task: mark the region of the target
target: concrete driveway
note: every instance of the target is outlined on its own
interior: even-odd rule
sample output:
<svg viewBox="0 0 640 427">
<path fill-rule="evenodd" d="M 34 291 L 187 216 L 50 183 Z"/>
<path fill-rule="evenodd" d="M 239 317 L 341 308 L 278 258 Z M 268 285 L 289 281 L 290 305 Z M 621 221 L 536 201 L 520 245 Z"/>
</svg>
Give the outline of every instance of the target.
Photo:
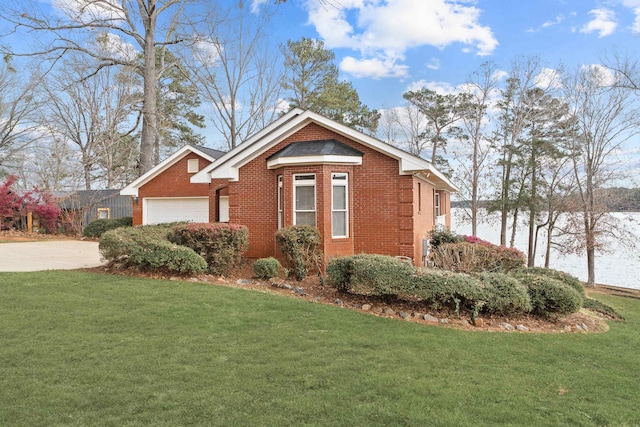
<svg viewBox="0 0 640 427">
<path fill-rule="evenodd" d="M 69 240 L 67 241 L 27 242 L 9 243 L 0 243 L 0 272 L 17 272 L 51 270 L 65 270 L 95 267 L 104 264 L 98 252 L 98 242 L 93 242 Z"/>
</svg>

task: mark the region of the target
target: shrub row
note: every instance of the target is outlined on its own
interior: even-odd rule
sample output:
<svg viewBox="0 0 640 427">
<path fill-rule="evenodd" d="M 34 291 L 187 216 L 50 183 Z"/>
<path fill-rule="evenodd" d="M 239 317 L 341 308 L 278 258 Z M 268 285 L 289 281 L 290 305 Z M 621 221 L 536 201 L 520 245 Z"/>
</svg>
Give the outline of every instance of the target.
<svg viewBox="0 0 640 427">
<path fill-rule="evenodd" d="M 135 268 L 145 271 L 155 270 L 181 274 L 199 274 L 207 271 L 207 264 L 205 260 L 191 249 L 171 243 L 166 239 L 171 229 L 167 226 L 141 226 L 143 227 L 119 228 L 105 232 L 100 240 L 99 247 L 102 256 L 112 264 L 124 268 Z"/>
<path fill-rule="evenodd" d="M 137 268 L 143 270 L 156 270 L 182 274 L 199 274 L 208 271 L 219 274 L 225 271 L 241 260 L 241 256 L 248 245 L 248 233 L 245 227 L 226 224 L 192 223 L 173 223 L 135 227 L 119 228 L 105 232 L 102 236 L 99 247 L 102 256 L 112 264 L 125 268 Z"/>
<path fill-rule="evenodd" d="M 439 269 L 417 268 L 395 258 L 386 256 L 361 254 L 353 256 L 334 258 L 329 263 L 326 269 L 330 284 L 342 291 L 356 294 L 369 295 L 395 296 L 401 298 L 418 298 L 434 308 L 449 308 L 457 311 L 464 310 L 475 314 L 482 312 L 489 314 L 514 315 L 532 312 L 541 316 L 557 316 L 575 312 L 581 307 L 582 297 L 576 290 L 556 279 L 538 274 L 520 271 L 517 276 L 493 272 L 487 272 L 471 275 Z"/>
<path fill-rule="evenodd" d="M 89 223 L 83 231 L 83 235 L 90 238 L 97 238 L 101 237 L 104 232 L 121 227 L 128 227 L 132 226 L 132 217 L 121 217 L 123 218 L 103 219 L 98 219 Z"/>
<path fill-rule="evenodd" d="M 222 223 L 188 223 L 173 226 L 168 236 L 168 240 L 172 243 L 190 248 L 205 260 L 211 273 L 221 274 L 241 262 L 242 254 L 248 249 L 248 229 L 244 226 Z"/>
</svg>

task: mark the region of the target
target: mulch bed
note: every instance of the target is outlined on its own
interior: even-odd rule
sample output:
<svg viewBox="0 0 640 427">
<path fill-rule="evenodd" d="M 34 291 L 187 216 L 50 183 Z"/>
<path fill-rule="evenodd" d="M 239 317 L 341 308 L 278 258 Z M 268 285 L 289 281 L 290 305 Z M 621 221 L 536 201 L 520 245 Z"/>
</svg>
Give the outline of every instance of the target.
<svg viewBox="0 0 640 427">
<path fill-rule="evenodd" d="M 507 317 L 494 316 L 482 317 L 473 324 L 469 316 L 465 314 L 458 315 L 448 310 L 434 310 L 417 301 L 410 301 L 348 294 L 340 292 L 330 286 L 322 284 L 319 276 L 315 275 L 307 277 L 301 281 L 285 279 L 260 280 L 253 278 L 252 262 L 248 260 L 223 276 L 203 275 L 196 277 L 184 277 L 172 276 L 156 272 L 135 272 L 128 270 L 115 270 L 105 266 L 86 270 L 101 273 L 207 283 L 283 295 L 308 301 L 314 303 L 327 304 L 361 312 L 366 314 L 433 326 L 477 331 L 539 333 L 581 333 L 604 332 L 609 329 L 606 316 L 584 309 L 577 313 L 558 319 L 550 319 L 531 316 Z M 425 314 L 435 317 L 438 321 L 423 319 Z M 504 324 L 510 324 L 514 329 L 506 330 Z M 516 326 L 521 326 L 519 331 Z"/>
</svg>

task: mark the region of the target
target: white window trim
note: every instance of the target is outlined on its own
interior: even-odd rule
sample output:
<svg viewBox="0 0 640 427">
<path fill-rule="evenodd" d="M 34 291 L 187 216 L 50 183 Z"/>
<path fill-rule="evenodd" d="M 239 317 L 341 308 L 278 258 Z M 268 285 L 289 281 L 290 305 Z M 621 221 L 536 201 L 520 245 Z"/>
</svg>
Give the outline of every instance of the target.
<svg viewBox="0 0 640 427">
<path fill-rule="evenodd" d="M 277 180 L 277 186 L 278 184 L 277 193 L 277 211 L 278 229 L 282 229 L 284 224 L 283 211 L 284 213 L 283 206 L 283 175 L 278 175 Z"/>
<path fill-rule="evenodd" d="M 297 174 L 293 175 L 293 220 L 294 225 L 298 225 L 297 216 L 298 212 L 302 213 L 306 213 L 311 212 L 315 213 L 315 222 L 314 226 L 317 227 L 317 196 L 316 175 L 312 173 L 306 174 Z M 297 210 L 296 206 L 297 186 L 309 186 L 313 185 L 314 191 L 314 195 L 313 210 Z M 303 179 L 297 180 L 296 177 L 302 177 L 305 176 L 313 176 L 313 179 Z"/>
<path fill-rule="evenodd" d="M 332 224 L 331 228 L 332 232 L 332 238 L 349 238 L 349 191 L 348 182 L 349 178 L 347 173 L 332 173 L 331 187 L 332 195 L 331 193 L 332 213 L 331 217 L 332 223 L 333 221 L 333 212 L 345 212 L 345 235 L 337 235 L 333 234 L 334 232 L 333 223 Z M 336 209 L 333 203 L 334 201 L 334 194 L 333 194 L 335 186 L 343 186 L 345 190 L 344 192 L 345 196 L 345 209 Z M 341 179 L 336 179 L 336 177 L 341 177 Z"/>
<path fill-rule="evenodd" d="M 441 197 L 440 193 L 436 192 L 435 191 L 434 200 L 434 204 L 435 216 L 437 217 L 441 215 Z"/>
<path fill-rule="evenodd" d="M 187 164 L 187 172 L 190 173 L 197 173 L 199 170 L 199 160 L 198 158 L 194 158 L 192 159 L 188 159 Z"/>
</svg>

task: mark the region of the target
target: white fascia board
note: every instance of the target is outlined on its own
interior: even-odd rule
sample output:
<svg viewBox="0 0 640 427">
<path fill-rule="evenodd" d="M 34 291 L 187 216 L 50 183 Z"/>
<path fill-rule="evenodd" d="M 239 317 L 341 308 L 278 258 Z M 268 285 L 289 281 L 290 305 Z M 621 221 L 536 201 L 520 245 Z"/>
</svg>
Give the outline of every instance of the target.
<svg viewBox="0 0 640 427">
<path fill-rule="evenodd" d="M 294 108 L 255 134 L 191 177 L 191 183 L 210 183 L 211 179 L 220 178 L 224 178 L 234 180 L 238 180 L 238 171 L 231 170 L 237 167 L 238 159 L 249 157 L 253 158 L 253 154 L 272 139 L 269 135 L 285 125 L 292 120 L 304 113 L 306 111 L 299 108 Z"/>
<path fill-rule="evenodd" d="M 355 165 L 362 165 L 362 157 L 360 156 L 321 155 L 317 155 L 315 156 L 306 156 L 286 157 L 282 157 L 267 161 L 267 169 L 274 169 L 285 166 L 316 164 L 332 164 Z"/>
<path fill-rule="evenodd" d="M 184 146 L 169 157 L 122 189 L 120 195 L 138 196 L 138 189 L 179 160 L 190 152 L 194 152 L 210 160 L 213 159 L 209 156 L 190 146 Z"/>
</svg>

